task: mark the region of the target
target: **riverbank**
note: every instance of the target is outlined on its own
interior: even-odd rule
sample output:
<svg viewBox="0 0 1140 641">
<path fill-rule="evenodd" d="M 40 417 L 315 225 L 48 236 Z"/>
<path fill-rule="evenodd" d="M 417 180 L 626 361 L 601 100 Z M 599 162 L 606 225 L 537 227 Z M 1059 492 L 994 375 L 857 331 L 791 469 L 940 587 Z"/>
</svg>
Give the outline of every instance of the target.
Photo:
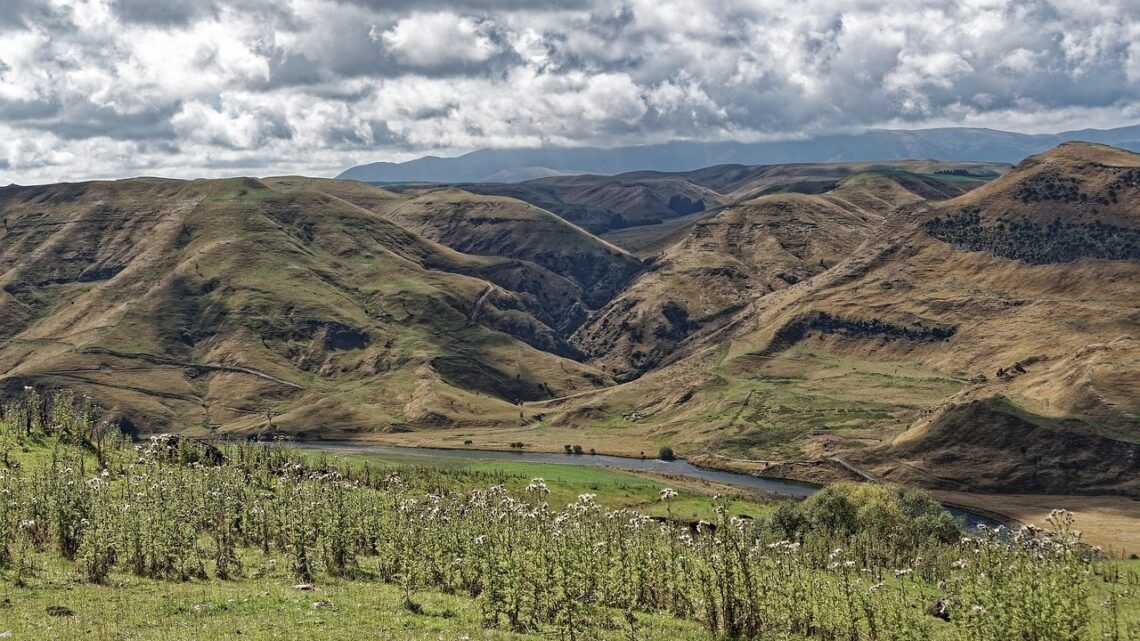
<svg viewBox="0 0 1140 641">
<path fill-rule="evenodd" d="M 448 460 L 463 459 L 501 462 L 505 464 L 529 463 L 616 469 L 636 474 L 652 474 L 685 477 L 764 493 L 772 497 L 805 498 L 820 489 L 822 485 L 787 479 L 767 477 L 750 473 L 726 471 L 697 466 L 692 462 L 683 460 L 663 461 L 658 459 L 621 457 L 609 455 L 571 454 L 563 453 L 444 448 L 418 448 L 377 445 L 356 441 L 296 441 L 292 443 L 300 448 L 352 455 L 364 454 L 410 456 L 421 455 L 426 461 L 434 458 Z M 967 529 L 975 529 L 982 525 L 992 528 L 1005 524 L 1005 520 L 995 519 L 983 513 L 954 505 L 946 505 L 948 511 L 960 518 Z"/>
</svg>

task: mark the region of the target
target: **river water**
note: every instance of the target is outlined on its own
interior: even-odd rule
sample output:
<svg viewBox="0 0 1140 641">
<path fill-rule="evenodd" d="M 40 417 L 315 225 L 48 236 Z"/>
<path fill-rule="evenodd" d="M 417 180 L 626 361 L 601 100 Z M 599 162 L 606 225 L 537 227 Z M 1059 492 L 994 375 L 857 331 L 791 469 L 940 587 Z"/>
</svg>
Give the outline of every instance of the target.
<svg viewBox="0 0 1140 641">
<path fill-rule="evenodd" d="M 577 455 L 553 453 L 383 446 L 352 442 L 324 441 L 294 441 L 291 445 L 307 449 L 315 449 L 337 453 L 367 453 L 490 461 L 530 462 L 607 468 L 638 472 L 651 472 L 692 478 L 799 499 L 806 498 L 820 489 L 820 485 L 790 480 L 752 476 L 748 474 L 702 468 L 683 460 L 665 461 L 659 459 L 620 457 L 604 455 Z M 994 529 L 1001 524 L 996 520 L 956 506 L 945 506 L 950 513 L 961 520 L 968 531 L 974 531 L 981 525 Z"/>
</svg>

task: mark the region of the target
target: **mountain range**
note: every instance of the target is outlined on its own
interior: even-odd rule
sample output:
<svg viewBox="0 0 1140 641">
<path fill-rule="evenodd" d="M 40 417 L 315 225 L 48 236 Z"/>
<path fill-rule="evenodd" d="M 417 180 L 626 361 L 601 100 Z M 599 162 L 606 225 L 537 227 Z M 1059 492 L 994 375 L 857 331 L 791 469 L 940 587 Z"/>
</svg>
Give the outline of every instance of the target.
<svg viewBox="0 0 1140 641">
<path fill-rule="evenodd" d="M 678 172 L 725 164 L 747 165 L 898 160 L 910 158 L 928 158 L 1015 163 L 1067 141 L 1083 141 L 1107 144 L 1140 152 L 1140 124 L 1108 130 L 1087 129 L 1050 134 L 1027 134 L 980 128 L 938 128 L 914 130 L 873 129 L 862 133 L 829 135 L 804 139 L 756 143 L 679 141 L 661 144 L 605 148 L 590 147 L 556 148 L 482 149 L 452 159 L 430 156 L 400 163 L 378 162 L 352 167 L 341 173 L 338 178 L 380 183 L 428 182 L 432 183 L 517 182 L 564 174 L 599 174 L 608 175 L 643 170 Z"/>
<path fill-rule="evenodd" d="M 887 161 L 782 165 L 720 165 L 689 172 L 543 178 L 512 186 L 403 186 L 394 191 L 356 181 L 293 177 L 182 181 L 147 178 L 0 189 L 0 391 L 19 396 L 25 386 L 71 389 L 91 397 L 112 418 L 139 434 L 168 431 L 228 437 L 285 433 L 305 438 L 353 438 L 454 447 L 561 449 L 565 443 L 633 457 L 667 444 L 690 459 L 769 474 L 819 479 L 857 469 L 884 478 L 946 490 L 1140 495 L 1140 157 L 1100 143 L 1066 143 L 1010 166 L 993 162 Z"/>
</svg>

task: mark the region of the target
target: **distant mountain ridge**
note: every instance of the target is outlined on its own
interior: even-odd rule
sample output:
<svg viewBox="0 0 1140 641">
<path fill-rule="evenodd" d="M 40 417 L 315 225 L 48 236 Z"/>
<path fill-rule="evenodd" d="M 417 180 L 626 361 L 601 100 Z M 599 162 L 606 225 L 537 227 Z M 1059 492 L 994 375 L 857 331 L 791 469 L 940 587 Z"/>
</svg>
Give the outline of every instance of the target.
<svg viewBox="0 0 1140 641">
<path fill-rule="evenodd" d="M 605 148 L 590 147 L 560 148 L 482 149 L 452 159 L 430 156 L 401 163 L 379 162 L 352 167 L 340 174 L 339 178 L 382 183 L 430 182 L 435 183 L 514 182 L 555 174 L 614 174 L 638 170 L 683 171 L 724 164 L 746 165 L 813 162 L 847 162 L 915 158 L 985 161 L 1014 163 L 1068 141 L 1082 141 L 1106 144 L 1133 151 L 1140 151 L 1140 124 L 1108 130 L 1087 129 L 1050 134 L 1027 134 L 980 128 L 939 128 L 915 130 L 872 129 L 860 134 L 829 135 L 805 140 L 752 143 L 728 142 L 674 142 L 651 145 Z"/>
</svg>

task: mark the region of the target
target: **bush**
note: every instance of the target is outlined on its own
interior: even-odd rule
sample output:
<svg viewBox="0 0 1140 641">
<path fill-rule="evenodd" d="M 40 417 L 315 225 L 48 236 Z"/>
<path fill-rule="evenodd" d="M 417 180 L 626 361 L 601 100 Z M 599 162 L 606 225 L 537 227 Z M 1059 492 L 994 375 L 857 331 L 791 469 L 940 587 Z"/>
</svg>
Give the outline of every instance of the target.
<svg viewBox="0 0 1140 641">
<path fill-rule="evenodd" d="M 672 461 L 676 459 L 675 453 L 671 447 L 666 446 L 660 448 L 658 454 L 657 458 L 664 461 Z"/>
<path fill-rule="evenodd" d="M 1067 222 L 1056 219 L 1047 225 L 1040 225 L 1028 219 L 1000 220 L 994 225 L 983 225 L 978 211 L 966 210 L 946 218 L 937 217 L 925 223 L 925 230 L 933 237 L 964 251 L 978 251 L 1012 260 L 1020 260 L 1031 265 L 1072 262 L 1084 258 L 1111 260 L 1140 260 L 1140 230 L 1119 227 L 1098 221 L 1089 223 Z"/>
<path fill-rule="evenodd" d="M 842 483 L 827 487 L 798 504 L 783 504 L 769 518 L 769 524 L 778 535 L 789 540 L 803 540 L 809 537 L 831 537 L 846 538 L 862 532 L 875 537 L 892 537 L 908 548 L 917 547 L 928 542 L 949 543 L 956 541 L 960 534 L 957 522 L 937 501 L 921 490 L 903 490 L 894 486 L 857 483 Z"/>
</svg>

